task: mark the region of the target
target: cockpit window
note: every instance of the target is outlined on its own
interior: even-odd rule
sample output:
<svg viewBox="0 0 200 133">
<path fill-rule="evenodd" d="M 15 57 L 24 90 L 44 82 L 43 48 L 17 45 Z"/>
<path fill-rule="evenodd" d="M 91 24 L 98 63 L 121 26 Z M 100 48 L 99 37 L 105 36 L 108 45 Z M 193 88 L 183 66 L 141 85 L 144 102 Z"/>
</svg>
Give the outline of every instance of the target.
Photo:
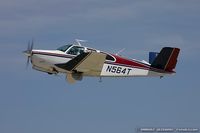
<svg viewBox="0 0 200 133">
<path fill-rule="evenodd" d="M 69 50 L 67 53 L 68 54 L 74 55 L 78 55 L 84 52 L 84 47 L 76 46 L 74 46 L 70 49 Z"/>
<path fill-rule="evenodd" d="M 68 48 L 72 46 L 73 45 L 66 45 L 62 46 L 56 49 L 64 52 L 68 49 Z"/>
</svg>

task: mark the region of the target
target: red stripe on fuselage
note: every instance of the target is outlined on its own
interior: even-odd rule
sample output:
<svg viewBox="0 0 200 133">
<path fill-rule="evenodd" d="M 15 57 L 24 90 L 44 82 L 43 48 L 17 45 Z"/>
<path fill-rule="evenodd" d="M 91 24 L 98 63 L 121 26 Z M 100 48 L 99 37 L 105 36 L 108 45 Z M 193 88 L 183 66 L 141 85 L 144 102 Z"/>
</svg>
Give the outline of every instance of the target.
<svg viewBox="0 0 200 133">
<path fill-rule="evenodd" d="M 124 65 L 136 67 L 141 68 L 149 69 L 151 67 L 149 65 L 145 64 L 144 64 L 141 62 L 136 61 L 134 60 L 128 59 L 115 55 L 113 55 L 116 59 L 115 63 Z"/>
<path fill-rule="evenodd" d="M 138 61 L 124 58 L 116 55 L 111 55 L 113 56 L 117 59 L 116 60 L 115 62 L 106 62 L 109 64 L 119 65 L 128 67 L 137 68 L 141 69 L 148 70 L 160 73 L 175 73 L 172 71 L 173 72 L 168 72 L 160 69 L 152 68 L 150 65 L 146 64 L 143 63 Z"/>
<path fill-rule="evenodd" d="M 51 56 L 62 57 L 67 58 L 71 58 L 76 57 L 72 55 L 60 54 L 55 53 L 43 52 L 33 51 L 33 55 L 34 54 L 46 55 Z"/>
</svg>

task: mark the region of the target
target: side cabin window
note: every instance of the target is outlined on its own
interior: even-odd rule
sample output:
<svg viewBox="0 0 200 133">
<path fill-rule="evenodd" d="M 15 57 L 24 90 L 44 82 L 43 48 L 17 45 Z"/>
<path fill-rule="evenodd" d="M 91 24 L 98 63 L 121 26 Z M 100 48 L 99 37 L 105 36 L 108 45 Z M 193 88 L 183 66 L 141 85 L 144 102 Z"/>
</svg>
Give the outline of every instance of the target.
<svg viewBox="0 0 200 133">
<path fill-rule="evenodd" d="M 84 52 L 84 47 L 77 46 L 73 46 L 72 49 L 71 47 L 67 53 L 68 54 L 74 55 L 78 55 Z"/>
<path fill-rule="evenodd" d="M 115 59 L 112 55 L 102 52 L 100 52 L 106 54 L 106 59 L 107 61 L 111 61 L 114 62 L 115 60 Z"/>
<path fill-rule="evenodd" d="M 113 61 L 115 61 L 115 58 L 112 56 L 108 54 L 107 53 L 106 60 Z"/>
</svg>

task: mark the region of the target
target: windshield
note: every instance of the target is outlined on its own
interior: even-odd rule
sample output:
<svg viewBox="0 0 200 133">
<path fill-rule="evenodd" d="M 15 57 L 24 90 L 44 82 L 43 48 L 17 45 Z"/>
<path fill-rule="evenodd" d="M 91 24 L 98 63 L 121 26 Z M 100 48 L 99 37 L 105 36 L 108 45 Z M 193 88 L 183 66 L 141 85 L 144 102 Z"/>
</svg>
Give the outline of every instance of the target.
<svg viewBox="0 0 200 133">
<path fill-rule="evenodd" d="M 78 55 L 84 52 L 84 47 L 77 46 L 73 46 L 67 53 L 73 55 Z"/>
<path fill-rule="evenodd" d="M 56 49 L 64 52 L 68 49 L 68 48 L 72 46 L 73 45 L 66 45 L 62 46 Z"/>
</svg>

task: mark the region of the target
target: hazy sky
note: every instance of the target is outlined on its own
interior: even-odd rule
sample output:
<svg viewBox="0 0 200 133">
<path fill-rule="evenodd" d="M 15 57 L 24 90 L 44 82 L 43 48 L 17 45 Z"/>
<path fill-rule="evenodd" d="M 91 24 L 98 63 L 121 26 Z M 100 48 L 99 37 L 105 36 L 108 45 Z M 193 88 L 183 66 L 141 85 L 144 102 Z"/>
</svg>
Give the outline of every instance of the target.
<svg viewBox="0 0 200 133">
<path fill-rule="evenodd" d="M 0 3 L 0 105 L 0 133 L 56 133 L 134 133 L 136 128 L 141 127 L 191 127 L 200 128 L 200 87 L 199 72 L 200 42 L 200 0 L 194 0 L 108 0 L 20 0 L 1 0 Z M 181 50 L 176 70 L 178 74 L 161 79 L 157 78 L 103 78 L 103 82 L 99 84 L 99 78 L 86 78 L 76 84 L 71 85 L 65 82 L 65 76 L 52 76 L 31 69 L 31 64 L 26 71 L 26 58 L 21 52 L 27 48 L 28 39 L 35 39 L 34 49 L 55 49 L 64 44 L 73 42 L 76 38 L 88 40 L 87 46 L 110 52 L 116 53 L 123 48 L 126 50 L 120 54 L 132 58 L 143 59 L 148 60 L 148 51 L 158 51 L 165 46 L 172 46 L 179 47 Z"/>
</svg>

